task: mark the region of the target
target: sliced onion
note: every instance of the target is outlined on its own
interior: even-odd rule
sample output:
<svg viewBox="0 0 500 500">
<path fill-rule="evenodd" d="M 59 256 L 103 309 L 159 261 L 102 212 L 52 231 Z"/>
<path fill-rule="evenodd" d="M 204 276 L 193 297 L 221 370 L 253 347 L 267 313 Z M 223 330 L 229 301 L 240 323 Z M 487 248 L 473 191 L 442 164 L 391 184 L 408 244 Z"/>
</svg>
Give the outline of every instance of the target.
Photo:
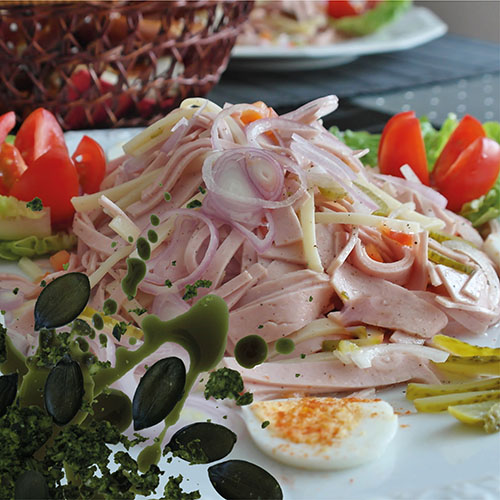
<svg viewBox="0 0 500 500">
<path fill-rule="evenodd" d="M 237 147 L 246 144 L 247 140 L 245 134 L 239 125 L 234 120 L 230 115 L 237 114 L 241 114 L 242 111 L 253 110 L 259 113 L 261 112 L 260 108 L 249 104 L 239 104 L 237 105 L 230 105 L 219 112 L 213 122 L 211 130 L 211 138 L 213 149 L 216 151 L 222 151 L 226 149 Z M 228 121 L 232 121 L 232 129 Z M 235 133 L 237 136 L 237 141 L 234 140 Z"/>
<path fill-rule="evenodd" d="M 373 174 L 374 178 L 387 183 L 403 187 L 404 189 L 416 192 L 432 203 L 443 209 L 447 206 L 448 200 L 442 195 L 433 189 L 420 183 L 415 183 L 402 178 L 400 178 L 393 176 L 381 174 Z"/>
<path fill-rule="evenodd" d="M 338 97 L 334 95 L 328 95 L 312 101 L 291 112 L 282 115 L 282 117 L 290 120 L 309 123 L 314 122 L 320 118 L 333 112 L 338 108 Z"/>
<path fill-rule="evenodd" d="M 247 228 L 243 225 L 236 222 L 233 223 L 233 227 L 239 231 L 247 238 L 249 242 L 254 248 L 258 253 L 263 253 L 270 248 L 274 240 L 275 235 L 276 231 L 274 220 L 270 212 L 266 212 L 265 215 L 268 225 L 267 229 L 268 229 L 267 233 L 265 237 L 261 239 L 252 231 Z"/>
</svg>

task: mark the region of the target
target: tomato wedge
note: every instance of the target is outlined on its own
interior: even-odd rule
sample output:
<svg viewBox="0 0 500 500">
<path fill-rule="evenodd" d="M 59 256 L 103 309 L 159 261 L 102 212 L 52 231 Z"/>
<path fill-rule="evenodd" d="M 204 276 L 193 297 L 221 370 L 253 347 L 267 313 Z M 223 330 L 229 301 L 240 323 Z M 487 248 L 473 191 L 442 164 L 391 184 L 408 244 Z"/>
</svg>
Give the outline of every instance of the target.
<svg viewBox="0 0 500 500">
<path fill-rule="evenodd" d="M 72 157 L 74 163 L 78 174 L 80 184 L 84 192 L 90 194 L 97 192 L 104 178 L 106 169 L 106 161 L 105 154 L 101 146 L 94 140 L 87 136 L 84 136 L 78 145 Z"/>
<path fill-rule="evenodd" d="M 469 115 L 465 115 L 451 135 L 441 153 L 436 161 L 432 174 L 432 179 L 435 184 L 442 184 L 442 179 L 446 174 L 447 171 L 457 159 L 462 152 L 479 137 L 486 137 L 482 124 L 475 118 Z"/>
<path fill-rule="evenodd" d="M 15 145 L 22 155 L 29 168 L 35 160 L 46 153 L 50 148 L 57 147 L 65 150 L 68 155 L 62 129 L 53 114 L 44 108 L 38 108 L 27 117 L 20 128 L 15 140 Z"/>
<path fill-rule="evenodd" d="M 455 162 L 442 175 L 435 179 L 437 188 L 448 200 L 448 209 L 457 212 L 462 208 L 463 204 L 473 200 L 485 194 L 493 187 L 500 172 L 500 145 L 492 139 L 484 137 L 478 137 L 468 147 L 461 152 Z"/>
<path fill-rule="evenodd" d="M 355 16 L 359 15 L 376 6 L 379 0 L 371 0 L 364 2 L 353 2 L 346 0 L 329 0 L 327 8 L 327 12 L 330 17 L 335 18 L 339 18 L 351 16 Z"/>
<path fill-rule="evenodd" d="M 423 184 L 429 185 L 429 178 L 425 148 L 419 121 L 416 117 L 414 111 L 410 111 L 400 113 L 392 117 L 387 123 L 382 133 L 378 153 L 378 162 L 381 174 L 385 174 L 401 177 L 400 167 L 408 163 Z"/>
<path fill-rule="evenodd" d="M 14 126 L 16 121 L 15 114 L 12 110 L 9 112 L 4 114 L 0 116 L 0 145 L 4 142 L 7 136 Z"/>
<path fill-rule="evenodd" d="M 21 176 L 26 169 L 27 168 L 21 154 L 16 147 L 12 144 L 4 142 L 4 143 L 0 145 L 0 194 L 6 195 L 14 184 Z"/>
<path fill-rule="evenodd" d="M 71 197 L 79 195 L 79 187 L 77 171 L 67 152 L 66 147 L 52 147 L 44 154 L 37 158 L 14 184 L 9 194 L 21 200 L 29 201 L 36 197 L 40 198 L 44 206 L 49 206 L 51 210 L 51 218 L 52 226 L 56 228 L 70 224 L 74 213 L 74 208 L 71 202 Z"/>
</svg>

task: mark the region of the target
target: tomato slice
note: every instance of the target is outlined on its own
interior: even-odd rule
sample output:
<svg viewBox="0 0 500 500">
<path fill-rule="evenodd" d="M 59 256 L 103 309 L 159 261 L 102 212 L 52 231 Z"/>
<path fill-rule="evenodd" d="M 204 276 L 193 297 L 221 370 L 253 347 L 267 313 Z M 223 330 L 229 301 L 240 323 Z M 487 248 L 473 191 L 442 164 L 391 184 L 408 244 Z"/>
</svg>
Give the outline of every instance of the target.
<svg viewBox="0 0 500 500">
<path fill-rule="evenodd" d="M 465 115 L 451 135 L 441 153 L 436 161 L 432 174 L 432 179 L 435 184 L 441 183 L 443 175 L 444 177 L 447 171 L 457 159 L 461 153 L 473 142 L 480 137 L 486 137 L 482 124 L 475 118 L 469 115 Z"/>
<path fill-rule="evenodd" d="M 44 206 L 49 206 L 51 210 L 51 220 L 53 228 L 65 226 L 71 223 L 74 212 L 74 208 L 71 202 L 71 198 L 79 194 L 79 187 L 77 171 L 67 152 L 66 148 L 53 147 L 44 154 L 36 159 L 15 183 L 9 194 L 21 200 L 29 201 L 36 197 L 40 198 Z"/>
<path fill-rule="evenodd" d="M 78 145 L 72 157 L 74 163 L 78 174 L 80 184 L 84 192 L 90 194 L 97 192 L 104 178 L 106 169 L 106 161 L 105 154 L 101 146 L 94 140 L 87 136 L 84 136 Z"/>
<path fill-rule="evenodd" d="M 493 187 L 500 172 L 500 145 L 494 140 L 484 137 L 478 137 L 465 149 L 459 155 L 453 164 L 441 175 L 435 179 L 437 188 L 448 200 L 447 208 L 458 213 L 464 204 L 485 194 Z"/>
<path fill-rule="evenodd" d="M 25 163 L 18 149 L 12 144 L 4 142 L 0 147 L 0 184 L 3 188 L 3 190 L 9 191 L 13 185 L 21 176 L 26 169 Z M 4 192 L 1 194 L 8 194 Z"/>
<path fill-rule="evenodd" d="M 401 177 L 400 167 L 408 163 L 423 184 L 429 185 L 429 178 L 425 148 L 419 121 L 416 117 L 414 111 L 410 111 L 400 113 L 392 117 L 387 123 L 383 131 L 379 145 L 378 156 L 379 169 L 381 173 Z"/>
<path fill-rule="evenodd" d="M 0 145 L 4 142 L 7 136 L 14 126 L 16 121 L 15 114 L 12 110 L 9 112 L 4 114 L 0 116 Z"/>
<path fill-rule="evenodd" d="M 22 155 L 29 168 L 35 160 L 46 153 L 51 147 L 58 147 L 67 151 L 62 129 L 53 114 L 44 108 L 38 108 L 27 117 L 20 128 L 15 140 L 15 145 Z"/>
<path fill-rule="evenodd" d="M 364 6 L 360 3 L 352 3 L 347 0 L 329 0 L 327 10 L 329 16 L 335 18 L 340 18 L 350 16 L 354 16 L 358 15 L 364 11 Z"/>
</svg>

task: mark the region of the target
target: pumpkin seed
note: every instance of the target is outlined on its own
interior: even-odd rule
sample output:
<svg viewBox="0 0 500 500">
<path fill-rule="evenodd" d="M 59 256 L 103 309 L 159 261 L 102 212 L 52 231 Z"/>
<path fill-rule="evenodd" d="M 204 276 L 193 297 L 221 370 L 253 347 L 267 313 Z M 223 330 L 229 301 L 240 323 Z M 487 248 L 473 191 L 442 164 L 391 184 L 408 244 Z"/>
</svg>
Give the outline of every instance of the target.
<svg viewBox="0 0 500 500">
<path fill-rule="evenodd" d="M 259 466 L 243 460 L 231 460 L 216 464 L 208 468 L 209 479 L 216 490 L 225 500 L 250 500 L 254 499 L 281 500 L 283 495 L 280 485 L 273 476 Z"/>
<path fill-rule="evenodd" d="M 90 296 L 90 283 L 88 278 L 85 274 L 77 272 L 73 272 L 61 276 L 55 279 L 44 288 L 40 294 L 36 302 L 34 311 L 35 323 L 35 330 L 39 330 L 43 328 L 51 329 L 63 326 L 69 323 L 79 316 L 86 306 Z"/>
<path fill-rule="evenodd" d="M 43 475 L 37 471 L 33 470 L 27 470 L 18 477 L 15 484 L 14 497 L 16 500 L 49 499 L 49 490 L 45 479 Z"/>
<path fill-rule="evenodd" d="M 78 363 L 72 360 L 70 356 L 66 354 L 49 373 L 46 380 L 44 391 L 45 406 L 48 413 L 56 424 L 60 425 L 64 425 L 71 421 L 81 408 L 84 392 L 84 384 L 82 371 Z"/>
<path fill-rule="evenodd" d="M 226 427 L 218 424 L 206 422 L 198 422 L 186 426 L 177 431 L 172 437 L 164 451 L 170 451 L 176 456 L 193 464 L 210 463 L 225 457 L 230 453 L 237 439 L 236 434 Z"/>
<path fill-rule="evenodd" d="M 12 374 L 0 376 L 0 417 L 6 413 L 7 409 L 14 401 L 17 393 L 18 375 L 17 373 L 12 373 Z"/>
<path fill-rule="evenodd" d="M 134 425 L 134 430 L 140 430 L 154 425 L 164 420 L 183 396 L 186 378 L 186 370 L 183 361 L 176 357 L 169 357 L 158 361 L 148 369 L 141 379 L 133 397 L 132 410 Z"/>
<path fill-rule="evenodd" d="M 124 432 L 129 426 L 132 421 L 132 404 L 128 396 L 122 392 L 116 389 L 110 389 L 108 393 L 102 393 L 98 395 L 92 407 L 95 415 L 89 415 L 85 421 L 85 425 L 93 419 L 97 421 L 107 420 L 118 428 L 120 432 Z"/>
</svg>

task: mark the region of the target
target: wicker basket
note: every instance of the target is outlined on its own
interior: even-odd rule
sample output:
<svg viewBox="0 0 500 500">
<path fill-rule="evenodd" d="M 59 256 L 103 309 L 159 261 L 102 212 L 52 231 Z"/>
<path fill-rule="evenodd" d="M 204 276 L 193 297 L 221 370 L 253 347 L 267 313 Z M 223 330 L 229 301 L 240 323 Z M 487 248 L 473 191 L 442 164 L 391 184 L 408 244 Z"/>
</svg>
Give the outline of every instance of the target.
<svg viewBox="0 0 500 500">
<path fill-rule="evenodd" d="M 205 95 L 218 81 L 227 64 L 235 40 L 252 6 L 252 1 L 115 1 L 60 1 L 0 2 L 0 114 L 15 109 L 20 120 L 37 107 L 42 106 L 52 111 L 65 129 L 95 128 L 146 125 L 156 120 L 187 97 Z"/>
</svg>

